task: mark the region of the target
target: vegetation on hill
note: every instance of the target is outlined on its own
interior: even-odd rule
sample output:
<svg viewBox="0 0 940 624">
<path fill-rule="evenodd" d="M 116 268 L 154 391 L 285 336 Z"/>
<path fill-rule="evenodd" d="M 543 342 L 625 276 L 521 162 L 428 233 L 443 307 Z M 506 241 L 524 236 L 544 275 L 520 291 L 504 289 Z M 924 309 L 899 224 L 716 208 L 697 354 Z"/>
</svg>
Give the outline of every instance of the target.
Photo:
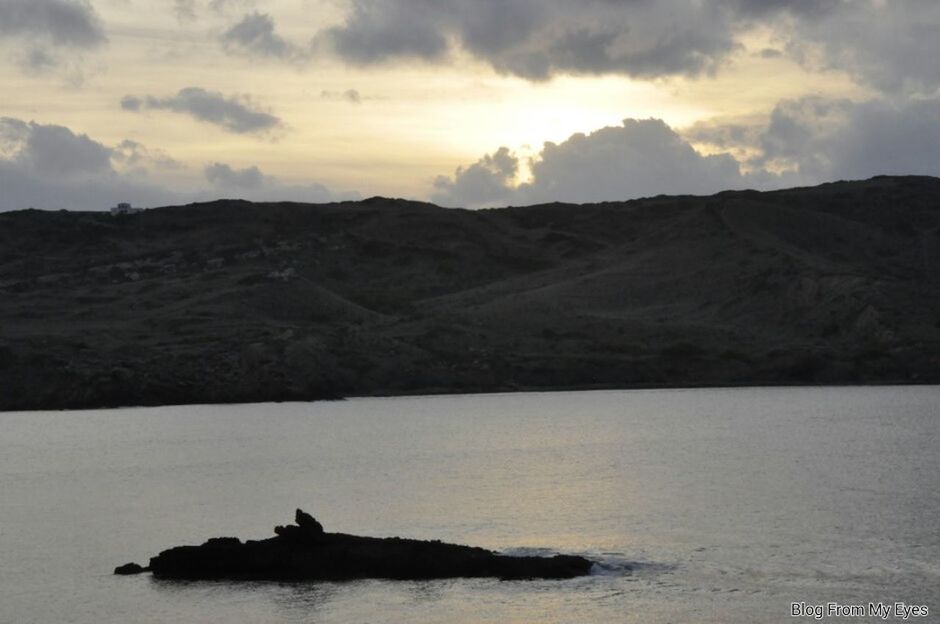
<svg viewBox="0 0 940 624">
<path fill-rule="evenodd" d="M 0 213 L 0 409 L 37 409 L 182 403 L 299 400 L 355 395 L 607 387 L 844 383 L 917 383 L 940 382 L 940 178 L 880 177 L 871 180 L 773 192 L 725 192 L 711 197 L 666 197 L 588 205 L 555 204 L 476 211 L 444 209 L 429 204 L 380 198 L 324 205 L 224 201 L 123 214 L 28 211 Z"/>
</svg>

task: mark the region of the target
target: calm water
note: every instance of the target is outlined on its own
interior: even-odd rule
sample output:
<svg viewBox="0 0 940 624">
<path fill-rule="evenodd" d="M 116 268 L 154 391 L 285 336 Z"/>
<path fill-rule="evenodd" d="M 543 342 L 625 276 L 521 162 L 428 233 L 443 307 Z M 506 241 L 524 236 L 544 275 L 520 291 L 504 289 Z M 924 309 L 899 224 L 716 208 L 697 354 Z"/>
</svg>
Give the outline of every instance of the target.
<svg viewBox="0 0 940 624">
<path fill-rule="evenodd" d="M 61 413 L 0 414 L 0 622 L 92 624 L 142 622 L 256 623 L 469 622 L 809 622 L 789 618 L 789 603 L 900 601 L 930 606 L 930 621 L 940 621 L 940 388 L 694 390 L 531 394 L 359 400 L 336 403 L 185 407 Z M 290 521 L 297 505 L 313 513 L 329 531 L 442 539 L 503 550 L 584 553 L 603 561 L 595 576 L 560 582 L 506 582 L 478 580 L 408 583 L 373 581 L 330 584 L 175 583 L 110 575 L 115 564 L 146 560 L 164 548 L 220 535 L 267 537 L 274 524 Z"/>
</svg>

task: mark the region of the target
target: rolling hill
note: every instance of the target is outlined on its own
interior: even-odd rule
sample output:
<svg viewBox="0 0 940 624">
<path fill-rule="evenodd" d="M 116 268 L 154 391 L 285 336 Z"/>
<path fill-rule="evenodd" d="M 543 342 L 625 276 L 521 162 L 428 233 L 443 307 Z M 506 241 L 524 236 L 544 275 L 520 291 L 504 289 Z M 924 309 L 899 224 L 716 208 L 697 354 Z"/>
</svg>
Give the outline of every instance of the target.
<svg viewBox="0 0 940 624">
<path fill-rule="evenodd" d="M 771 192 L 742 191 L 585 205 L 555 204 L 473 211 L 440 208 L 430 204 L 385 198 L 321 205 L 222 201 L 149 210 L 131 215 L 26 210 L 0 214 L 0 409 L 42 409 L 183 403 L 297 400 L 362 395 L 576 388 L 780 384 L 937 383 L 940 379 L 940 178 L 880 177 L 869 180 Z"/>
</svg>

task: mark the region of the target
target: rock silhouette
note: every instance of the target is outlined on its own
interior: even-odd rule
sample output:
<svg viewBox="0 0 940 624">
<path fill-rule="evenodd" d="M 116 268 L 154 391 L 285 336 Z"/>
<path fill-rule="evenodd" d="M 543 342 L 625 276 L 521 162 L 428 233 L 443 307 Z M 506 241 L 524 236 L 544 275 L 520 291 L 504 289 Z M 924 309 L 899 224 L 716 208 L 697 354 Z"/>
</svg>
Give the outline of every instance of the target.
<svg viewBox="0 0 940 624">
<path fill-rule="evenodd" d="M 293 525 L 275 527 L 276 536 L 268 539 L 243 541 L 232 537 L 213 538 L 198 546 L 180 546 L 166 550 L 150 560 L 149 569 L 130 563 L 115 570 L 115 574 L 131 574 L 150 570 L 156 578 L 188 580 L 303 580 L 322 581 L 376 578 L 399 580 L 416 580 L 463 577 L 495 577 L 505 579 L 566 579 L 589 574 L 593 562 L 580 556 L 558 555 L 551 557 L 511 557 L 481 548 L 440 542 L 397 538 L 376 538 L 324 532 L 322 524 L 298 508 Z"/>
<path fill-rule="evenodd" d="M 116 567 L 114 571 L 114 575 L 134 575 L 142 573 L 149 570 L 143 567 L 138 564 L 134 563 L 129 563 L 124 565 Z"/>
</svg>

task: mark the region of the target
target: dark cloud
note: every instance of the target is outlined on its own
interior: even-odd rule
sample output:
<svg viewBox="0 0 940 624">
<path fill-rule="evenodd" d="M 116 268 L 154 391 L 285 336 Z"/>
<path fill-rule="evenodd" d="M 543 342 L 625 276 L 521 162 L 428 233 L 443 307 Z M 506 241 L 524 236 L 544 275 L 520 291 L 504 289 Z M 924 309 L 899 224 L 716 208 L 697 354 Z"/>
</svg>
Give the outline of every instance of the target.
<svg viewBox="0 0 940 624">
<path fill-rule="evenodd" d="M 231 53 L 241 53 L 256 56 L 300 60 L 304 55 L 299 49 L 276 33 L 273 18 L 269 15 L 256 12 L 244 16 L 243 19 L 224 32 L 220 38 L 225 50 Z"/>
<path fill-rule="evenodd" d="M 790 34 L 789 53 L 809 67 L 844 71 L 860 81 L 889 94 L 910 93 L 933 95 L 940 86 L 940 42 L 940 4 L 934 0 L 905 0 L 901 2 L 874 2 L 867 0 L 845 0 L 824 15 L 798 21 Z"/>
<path fill-rule="evenodd" d="M 237 190 L 247 190 L 260 189 L 265 183 L 265 177 L 257 166 L 237 170 L 226 164 L 220 163 L 215 163 L 205 167 L 205 175 L 208 181 L 217 186 Z"/>
<path fill-rule="evenodd" d="M 829 14 L 843 4 L 843 0 L 719 0 L 725 5 L 739 14 L 748 17 L 765 17 L 769 14 L 785 12 L 797 16 L 817 16 Z"/>
<path fill-rule="evenodd" d="M 362 65 L 386 64 L 413 59 L 436 63 L 447 62 L 458 52 L 467 53 L 503 73 L 541 81 L 559 74 L 621 74 L 641 78 L 709 75 L 720 69 L 730 56 L 742 48 L 743 35 L 758 28 L 771 33 L 778 46 L 757 53 L 766 58 L 786 56 L 816 70 L 845 71 L 857 81 L 891 93 L 933 94 L 940 86 L 940 3 L 935 0 L 874 1 L 870 0 L 585 0 L 575 3 L 558 0 L 349 0 L 349 11 L 343 23 L 320 31 L 314 38 L 314 49 L 329 50 L 350 63 Z"/>
<path fill-rule="evenodd" d="M 880 99 L 859 103 L 819 98 L 804 98 L 780 103 L 771 114 L 770 121 L 759 140 L 761 155 L 753 161 L 761 167 L 769 163 L 788 167 L 810 181 L 865 178 L 881 174 L 915 174 L 940 175 L 940 100 L 919 100 L 901 103 Z"/>
<path fill-rule="evenodd" d="M 535 203 L 553 201 L 589 202 L 625 199 L 666 193 L 681 194 L 704 194 L 747 185 L 737 161 L 729 155 L 702 155 L 664 123 L 655 119 L 642 120 L 628 119 L 619 127 L 607 127 L 589 134 L 576 134 L 560 144 L 546 143 L 541 151 L 530 163 L 532 180 L 516 185 L 513 180 L 519 163 L 506 147 L 468 167 L 459 168 L 454 176 L 437 178 L 432 200 L 450 206 L 476 206 L 512 203 Z"/>
<path fill-rule="evenodd" d="M 258 108 L 249 98 L 242 96 L 234 96 L 228 97 L 221 93 L 210 91 L 197 87 L 189 87 L 181 90 L 174 96 L 164 97 L 127 95 L 122 99 L 121 105 L 124 110 L 135 112 L 146 110 L 168 110 L 179 113 L 187 114 L 200 121 L 213 124 L 235 133 L 267 133 L 281 127 L 281 119 Z"/>
<path fill-rule="evenodd" d="M 90 48 L 103 44 L 106 40 L 103 28 L 97 15 L 89 3 L 81 0 L 3 0 L 0 4 L 0 38 L 7 37 L 27 38 L 32 41 L 41 40 L 53 45 L 80 48 Z"/>
<path fill-rule="evenodd" d="M 207 166 L 204 171 L 207 180 L 211 183 L 218 193 L 222 193 L 226 196 L 256 201 L 290 201 L 316 203 L 321 203 L 351 199 L 359 199 L 360 195 L 356 192 L 336 193 L 320 183 L 296 185 L 283 183 L 276 178 L 265 174 L 255 165 L 239 169 L 234 168 L 227 164 L 217 162 Z"/>
<path fill-rule="evenodd" d="M 885 100 L 868 102 L 856 106 L 849 112 L 846 124 L 826 141 L 824 147 L 832 166 L 828 177 L 837 178 L 862 178 L 880 174 L 911 174 L 940 175 L 940 100 L 934 99 L 898 104 Z"/>
<path fill-rule="evenodd" d="M 879 98 L 864 102 L 815 97 L 781 101 L 763 123 L 697 124 L 684 134 L 692 141 L 748 155 L 741 164 L 755 176 L 771 172 L 787 172 L 787 181 L 796 184 L 814 184 L 837 179 L 861 179 L 884 174 L 911 174 L 940 175 L 940 99 L 928 99 L 906 102 Z"/>
<path fill-rule="evenodd" d="M 84 80 L 84 74 L 81 67 L 82 53 L 101 46 L 107 41 L 102 24 L 90 3 L 82 0 L 0 0 L 0 43 L 11 49 L 13 60 L 20 69 L 28 74 L 60 73 L 71 86 L 79 86 Z"/>
<path fill-rule="evenodd" d="M 491 64 L 497 71 L 536 80 L 546 79 L 557 73 L 584 74 L 620 73 L 633 76 L 698 75 L 714 71 L 737 46 L 733 37 L 734 15 L 719 2 L 628 0 L 586 0 L 580 4 L 554 0 L 476 0 L 473 4 L 456 0 L 355 0 L 344 24 L 321 31 L 314 40 L 318 48 L 328 48 L 347 61 L 358 64 L 374 64 L 409 58 L 440 62 L 450 56 L 452 43 Z"/>
</svg>

